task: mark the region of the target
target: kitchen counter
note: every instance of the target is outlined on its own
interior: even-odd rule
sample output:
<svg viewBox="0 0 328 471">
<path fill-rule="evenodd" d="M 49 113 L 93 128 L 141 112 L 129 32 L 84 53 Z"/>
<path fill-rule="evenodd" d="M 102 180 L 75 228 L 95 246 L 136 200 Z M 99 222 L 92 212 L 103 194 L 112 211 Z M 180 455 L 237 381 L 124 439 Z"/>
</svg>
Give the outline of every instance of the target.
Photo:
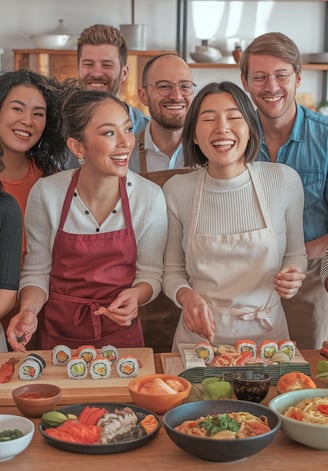
<svg viewBox="0 0 328 471">
<path fill-rule="evenodd" d="M 319 470 L 325 469 L 328 459 L 328 452 L 310 449 L 288 439 L 282 431 L 278 433 L 273 442 L 265 449 L 259 453 L 244 460 L 233 463 L 222 463 L 208 462 L 192 456 L 182 451 L 169 439 L 163 426 L 156 437 L 148 444 L 141 448 L 123 453 L 102 455 L 91 455 L 70 453 L 55 448 L 46 443 L 38 430 L 39 419 L 35 419 L 36 430 L 32 443 L 27 450 L 13 459 L 7 462 L 0 463 L 0 471 L 10 471 L 15 468 L 21 471 L 44 471 L 50 469 L 65 471 L 77 470 L 81 471 L 113 469 L 129 471 L 175 471 L 179 469 L 191 471 L 197 470 L 208 471 L 214 470 L 243 471 L 279 471 L 293 469 L 300 471 L 312 469 Z M 317 362 L 322 358 L 317 350 L 305 350 L 301 352 L 305 359 L 311 363 L 312 376 L 315 376 Z M 0 406 L 0 413 L 19 414 L 15 406 Z M 155 366 L 157 372 L 162 372 L 160 354 L 155 354 Z M 269 395 L 262 403 L 267 404 L 276 393 L 276 387 L 271 387 Z M 92 401 L 92 390 L 90 390 L 90 401 Z M 318 386 L 324 386 L 317 381 Z"/>
</svg>

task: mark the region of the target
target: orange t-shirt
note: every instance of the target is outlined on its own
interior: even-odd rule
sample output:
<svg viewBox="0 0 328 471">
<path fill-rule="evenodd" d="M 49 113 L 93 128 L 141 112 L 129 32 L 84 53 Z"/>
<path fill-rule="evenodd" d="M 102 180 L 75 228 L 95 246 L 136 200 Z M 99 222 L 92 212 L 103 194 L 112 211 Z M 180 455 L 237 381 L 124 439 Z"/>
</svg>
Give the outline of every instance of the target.
<svg viewBox="0 0 328 471">
<path fill-rule="evenodd" d="M 29 168 L 27 174 L 23 178 L 16 180 L 10 180 L 4 179 L 0 177 L 4 190 L 8 193 L 15 197 L 21 209 L 22 215 L 24 219 L 28 195 L 32 187 L 37 180 L 42 176 L 42 172 L 36 165 L 33 161 L 29 161 Z M 26 243 L 24 230 L 23 229 L 22 252 L 22 263 L 26 250 Z"/>
</svg>

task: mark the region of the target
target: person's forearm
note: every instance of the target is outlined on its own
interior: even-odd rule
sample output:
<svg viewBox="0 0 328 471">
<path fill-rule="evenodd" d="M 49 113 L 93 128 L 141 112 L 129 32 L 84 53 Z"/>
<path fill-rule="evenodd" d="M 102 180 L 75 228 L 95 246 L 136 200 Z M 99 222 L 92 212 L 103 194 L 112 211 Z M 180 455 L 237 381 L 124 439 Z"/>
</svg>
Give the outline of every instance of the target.
<svg viewBox="0 0 328 471">
<path fill-rule="evenodd" d="M 328 248 L 328 234 L 324 235 L 311 241 L 305 243 L 306 250 L 309 261 L 310 260 L 323 258 Z"/>
<path fill-rule="evenodd" d="M 153 290 L 150 284 L 149 284 L 145 282 L 140 282 L 132 287 L 136 289 L 137 294 L 138 306 L 142 305 L 148 302 L 151 298 L 153 294 Z"/>
<path fill-rule="evenodd" d="M 4 289 L 0 289 L 0 319 L 4 317 L 10 310 L 14 305 L 17 299 L 17 291 Z"/>
<path fill-rule="evenodd" d="M 191 289 L 192 288 L 189 288 L 183 287 L 179 289 L 176 294 L 176 299 L 178 303 L 182 306 L 183 306 L 183 299 L 185 294 L 190 293 Z"/>
<path fill-rule="evenodd" d="M 32 312 L 37 316 L 40 311 L 45 303 L 47 299 L 46 293 L 40 288 L 36 286 L 28 286 L 23 288 L 20 292 L 19 296 L 20 304 L 20 311 L 28 310 Z"/>
</svg>

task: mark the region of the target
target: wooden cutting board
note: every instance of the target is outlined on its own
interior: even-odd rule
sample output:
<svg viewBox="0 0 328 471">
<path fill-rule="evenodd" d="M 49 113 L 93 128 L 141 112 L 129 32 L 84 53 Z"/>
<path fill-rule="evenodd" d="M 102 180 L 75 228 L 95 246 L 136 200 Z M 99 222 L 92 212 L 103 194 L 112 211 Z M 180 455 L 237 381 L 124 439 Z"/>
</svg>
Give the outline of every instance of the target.
<svg viewBox="0 0 328 471">
<path fill-rule="evenodd" d="M 77 380 L 68 378 L 65 366 L 56 366 L 52 364 L 52 352 L 47 350 L 33 352 L 42 356 L 47 364 L 41 376 L 35 380 L 20 380 L 18 377 L 18 370 L 21 363 L 30 352 L 24 353 L 16 352 L 0 353 L 0 365 L 12 358 L 16 358 L 20 361 L 15 366 L 15 372 L 11 380 L 7 383 L 0 384 L 0 405 L 14 405 L 11 392 L 14 388 L 26 384 L 30 381 L 34 382 L 55 384 L 61 387 L 62 393 L 60 404 L 73 404 L 87 402 L 132 402 L 127 386 L 130 380 L 118 377 L 115 367 L 112 367 L 111 377 L 107 379 L 95 380 L 89 376 L 85 379 L 81 379 Z M 152 348 L 122 348 L 118 350 L 120 356 L 126 355 L 130 355 L 138 359 L 140 364 L 138 376 L 141 376 L 155 373 L 154 357 Z"/>
</svg>

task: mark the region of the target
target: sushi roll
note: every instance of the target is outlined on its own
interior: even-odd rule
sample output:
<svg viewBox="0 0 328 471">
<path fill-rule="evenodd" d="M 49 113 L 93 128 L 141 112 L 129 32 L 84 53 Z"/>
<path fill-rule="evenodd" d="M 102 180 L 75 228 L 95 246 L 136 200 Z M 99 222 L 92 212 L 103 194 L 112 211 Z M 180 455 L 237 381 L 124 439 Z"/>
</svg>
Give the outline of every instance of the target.
<svg viewBox="0 0 328 471">
<path fill-rule="evenodd" d="M 206 364 L 208 364 L 213 360 L 214 356 L 214 351 L 212 345 L 206 342 L 203 342 L 196 344 L 194 348 L 194 354 L 195 358 L 202 359 L 204 360 Z"/>
<path fill-rule="evenodd" d="M 291 360 L 294 358 L 296 349 L 295 344 L 296 343 L 291 340 L 290 340 L 286 339 L 288 340 L 283 340 L 279 342 L 278 343 L 279 352 L 285 353 L 289 358 Z"/>
<path fill-rule="evenodd" d="M 45 360 L 40 356 L 36 354 L 29 354 L 24 360 L 20 366 L 18 371 L 18 375 L 19 379 L 24 380 L 34 380 L 40 377 L 44 368 L 45 368 L 46 364 Z"/>
<path fill-rule="evenodd" d="M 264 340 L 259 346 L 259 354 L 260 358 L 265 359 L 269 359 L 273 357 L 278 351 L 278 343 L 274 341 L 270 340 Z"/>
<path fill-rule="evenodd" d="M 52 353 L 52 359 L 53 365 L 66 365 L 69 360 L 71 359 L 72 355 L 71 349 L 68 347 L 64 345 L 58 345 L 53 348 Z"/>
<path fill-rule="evenodd" d="M 95 359 L 97 357 L 98 353 L 97 349 L 93 346 L 89 346 L 85 345 L 78 348 L 76 354 L 79 357 L 85 360 L 87 364 L 91 362 L 91 360 Z"/>
<path fill-rule="evenodd" d="M 237 352 L 241 353 L 246 352 L 250 352 L 254 358 L 257 356 L 257 345 L 255 341 L 244 339 L 246 340 L 238 340 L 236 343 L 236 348 Z"/>
<path fill-rule="evenodd" d="M 137 376 L 139 369 L 139 367 L 137 359 L 133 357 L 129 356 L 123 356 L 117 361 L 116 366 L 116 370 L 119 377 L 124 378 L 129 378 Z"/>
<path fill-rule="evenodd" d="M 108 346 L 103 346 L 100 351 L 101 355 L 109 359 L 112 364 L 116 362 L 118 360 L 119 356 L 118 350 L 114 346 L 110 345 L 106 345 Z"/>
<path fill-rule="evenodd" d="M 110 377 L 111 371 L 111 361 L 107 358 L 103 356 L 98 356 L 98 357 L 92 360 L 89 365 L 89 371 L 92 378 L 96 380 L 99 379 L 105 379 Z"/>
<path fill-rule="evenodd" d="M 67 374 L 69 378 L 74 379 L 83 379 L 87 377 L 88 373 L 88 365 L 86 361 L 82 358 L 78 357 L 73 357 L 68 361 L 67 366 Z"/>
</svg>

